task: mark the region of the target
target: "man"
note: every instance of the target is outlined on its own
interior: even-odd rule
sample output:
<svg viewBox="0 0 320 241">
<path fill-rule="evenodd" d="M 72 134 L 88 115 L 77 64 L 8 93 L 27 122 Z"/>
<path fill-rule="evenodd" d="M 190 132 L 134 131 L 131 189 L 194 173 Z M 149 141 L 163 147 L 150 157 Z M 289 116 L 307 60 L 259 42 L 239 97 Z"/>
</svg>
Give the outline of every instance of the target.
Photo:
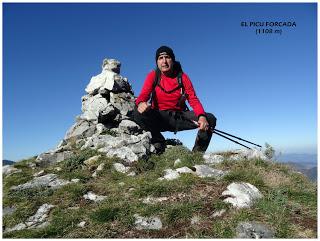
<svg viewBox="0 0 320 241">
<path fill-rule="evenodd" d="M 198 151 L 205 152 L 210 142 L 212 135 L 212 130 L 216 124 L 216 119 L 213 114 L 205 112 L 202 105 L 197 97 L 192 84 L 189 78 L 182 70 L 179 62 L 175 61 L 175 56 L 172 49 L 166 46 L 161 46 L 156 52 L 156 60 L 157 68 L 148 74 L 145 81 L 140 94 L 136 100 L 136 107 L 134 111 L 134 121 L 144 129 L 151 132 L 152 136 L 152 142 L 156 149 L 156 153 L 162 153 L 165 149 L 165 139 L 161 133 L 164 131 L 170 131 L 174 132 L 199 128 L 194 146 L 192 151 Z M 187 100 L 194 111 L 186 110 L 185 100 Z M 151 106 L 148 102 L 151 95 Z M 179 86 L 179 76 L 182 83 Z"/>
</svg>

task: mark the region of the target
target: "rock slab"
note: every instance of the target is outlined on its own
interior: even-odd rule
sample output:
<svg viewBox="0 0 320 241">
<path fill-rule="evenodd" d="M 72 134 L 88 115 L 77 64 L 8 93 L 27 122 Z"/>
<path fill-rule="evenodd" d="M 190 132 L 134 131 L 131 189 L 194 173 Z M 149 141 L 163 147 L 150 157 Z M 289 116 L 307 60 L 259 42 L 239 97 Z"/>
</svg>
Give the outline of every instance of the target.
<svg viewBox="0 0 320 241">
<path fill-rule="evenodd" d="M 243 182 L 239 183 L 234 183 L 230 184 L 227 188 L 222 194 L 222 196 L 228 196 L 224 201 L 224 202 L 231 203 L 234 207 L 239 208 L 248 208 L 252 205 L 254 201 L 260 198 L 262 198 L 262 194 L 261 193 L 256 187 L 249 183 L 246 183 Z"/>
</svg>

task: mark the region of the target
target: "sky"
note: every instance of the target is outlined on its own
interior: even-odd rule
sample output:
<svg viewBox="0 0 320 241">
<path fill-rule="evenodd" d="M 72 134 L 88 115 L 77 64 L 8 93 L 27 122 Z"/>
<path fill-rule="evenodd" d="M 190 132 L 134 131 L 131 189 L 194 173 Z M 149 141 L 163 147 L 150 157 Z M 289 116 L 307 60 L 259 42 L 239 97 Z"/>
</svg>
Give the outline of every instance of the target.
<svg viewBox="0 0 320 241">
<path fill-rule="evenodd" d="M 283 153 L 317 153 L 317 3 L 131 3 L 71 3 L 67 4 L 51 3 L 3 3 L 3 96 L 2 100 L 3 116 L 3 159 L 18 160 L 42 153 L 57 146 L 67 131 L 75 122 L 76 116 L 81 114 L 81 97 L 87 94 L 84 90 L 92 77 L 101 73 L 101 65 L 104 58 L 113 58 L 122 62 L 121 75 L 128 78 L 136 96 L 139 94 L 146 76 L 155 66 L 155 50 L 162 45 L 170 46 L 191 80 L 205 111 L 213 113 L 217 119 L 217 129 L 224 131 L 261 145 L 268 143 Z M 240 146 L 218 136 L 213 136 L 208 151 L 219 151 L 239 148 Z M 188 148 L 192 148 L 197 130 L 180 132 L 176 134 L 166 132 L 164 137 L 180 139 Z M 289 22 L 297 26 L 250 26 L 250 22 L 262 23 Z M 242 26 L 241 22 L 246 22 L 248 26 Z"/>
</svg>

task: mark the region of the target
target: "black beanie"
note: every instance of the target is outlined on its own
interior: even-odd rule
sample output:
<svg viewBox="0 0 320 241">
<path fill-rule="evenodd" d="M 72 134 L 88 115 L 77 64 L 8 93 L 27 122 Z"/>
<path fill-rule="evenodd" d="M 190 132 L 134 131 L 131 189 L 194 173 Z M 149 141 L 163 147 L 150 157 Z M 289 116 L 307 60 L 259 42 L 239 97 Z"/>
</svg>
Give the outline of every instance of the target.
<svg viewBox="0 0 320 241">
<path fill-rule="evenodd" d="M 156 61 L 157 61 L 160 54 L 165 52 L 165 53 L 171 57 L 174 62 L 175 62 L 175 56 L 172 49 L 169 47 L 165 46 L 161 46 L 161 47 L 157 49 L 156 54 Z"/>
</svg>

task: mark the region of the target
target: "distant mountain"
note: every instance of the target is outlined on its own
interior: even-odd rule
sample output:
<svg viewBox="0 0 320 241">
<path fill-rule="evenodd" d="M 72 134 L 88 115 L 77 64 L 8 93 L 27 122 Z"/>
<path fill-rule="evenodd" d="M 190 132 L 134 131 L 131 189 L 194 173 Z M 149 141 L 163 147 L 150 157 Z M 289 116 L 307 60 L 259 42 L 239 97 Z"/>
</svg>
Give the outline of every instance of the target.
<svg viewBox="0 0 320 241">
<path fill-rule="evenodd" d="M 317 154 L 303 154 L 290 153 L 286 154 L 283 154 L 276 156 L 276 159 L 281 162 L 286 162 L 303 163 L 307 163 L 311 165 L 317 165 Z"/>
<path fill-rule="evenodd" d="M 3 160 L 3 166 L 6 165 L 12 165 L 16 162 L 8 160 L 7 160 Z"/>
<path fill-rule="evenodd" d="M 302 173 L 308 177 L 311 181 L 316 181 L 317 179 L 317 154 L 299 154 L 291 153 L 289 154 L 282 154 L 276 157 L 277 161 L 291 166 L 296 170 Z"/>
</svg>

